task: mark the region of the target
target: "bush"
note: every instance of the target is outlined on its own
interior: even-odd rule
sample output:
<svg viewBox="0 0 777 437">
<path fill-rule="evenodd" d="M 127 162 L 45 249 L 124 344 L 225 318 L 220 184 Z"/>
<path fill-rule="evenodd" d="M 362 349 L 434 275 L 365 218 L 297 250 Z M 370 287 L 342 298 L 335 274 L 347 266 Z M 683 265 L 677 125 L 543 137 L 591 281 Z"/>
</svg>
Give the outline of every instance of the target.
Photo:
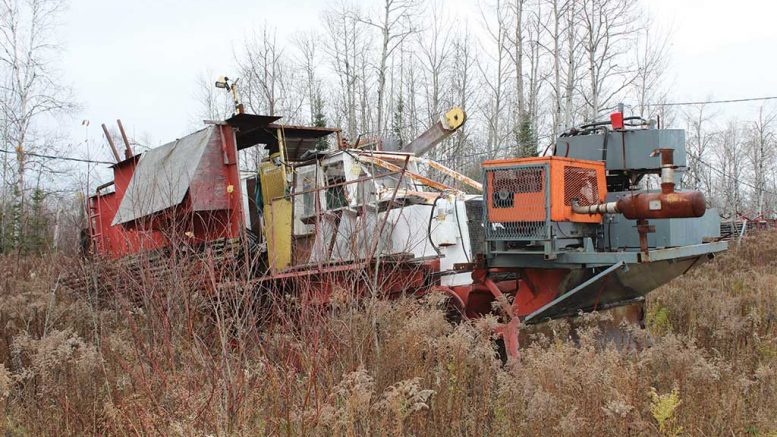
<svg viewBox="0 0 777 437">
<path fill-rule="evenodd" d="M 223 268 L 203 255 L 178 258 L 161 274 L 140 276 L 120 266 L 76 266 L 73 261 L 36 258 L 0 260 L 5 272 L 0 300 L 0 320 L 4 327 L 0 350 L 0 405 L 6 413 L 3 424 L 6 435 L 111 435 L 115 434 L 214 435 L 604 435 L 715 435 L 768 434 L 777 431 L 777 289 L 777 235 L 763 234 L 651 294 L 647 304 L 648 330 L 633 335 L 651 337 L 650 347 L 625 349 L 599 341 L 597 316 L 587 316 L 574 336 L 563 322 L 523 343 L 520 359 L 502 366 L 494 346 L 490 319 L 450 326 L 435 298 L 356 299 L 347 288 L 337 290 L 333 304 L 323 308 L 311 298 L 293 298 L 290 289 L 278 293 L 251 285 L 240 268 Z M 108 283 L 83 281 L 86 288 L 75 291 L 63 285 L 62 272 L 80 270 L 91 274 L 96 267 L 113 273 Z M 312 289 L 294 291 L 312 297 Z"/>
</svg>

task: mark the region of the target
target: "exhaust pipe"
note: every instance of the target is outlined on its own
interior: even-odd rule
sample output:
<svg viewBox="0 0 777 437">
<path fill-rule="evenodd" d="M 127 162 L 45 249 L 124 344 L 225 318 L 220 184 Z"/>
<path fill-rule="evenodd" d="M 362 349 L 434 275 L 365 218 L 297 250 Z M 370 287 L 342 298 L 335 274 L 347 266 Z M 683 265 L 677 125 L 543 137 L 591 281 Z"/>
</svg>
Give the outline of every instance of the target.
<svg viewBox="0 0 777 437">
<path fill-rule="evenodd" d="M 661 156 L 661 192 L 655 193 L 639 193 L 627 195 L 617 201 L 588 206 L 573 205 L 573 212 L 580 214 L 594 214 L 621 213 L 626 218 L 631 220 L 677 218 L 695 218 L 703 216 L 706 210 L 706 203 L 704 195 L 698 191 L 692 191 L 676 192 L 674 178 L 676 167 L 673 162 L 673 155 L 674 149 L 668 148 L 662 148 L 654 150 L 651 156 Z"/>
</svg>

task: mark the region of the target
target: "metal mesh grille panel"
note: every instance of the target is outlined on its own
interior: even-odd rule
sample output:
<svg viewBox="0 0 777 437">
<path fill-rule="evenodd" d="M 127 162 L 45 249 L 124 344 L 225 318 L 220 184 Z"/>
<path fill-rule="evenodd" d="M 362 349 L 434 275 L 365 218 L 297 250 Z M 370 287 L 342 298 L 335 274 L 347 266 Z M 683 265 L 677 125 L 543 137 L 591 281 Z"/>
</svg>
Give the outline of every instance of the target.
<svg viewBox="0 0 777 437">
<path fill-rule="evenodd" d="M 478 198 L 465 201 L 466 214 L 467 218 L 467 226 L 469 234 L 471 248 L 471 252 L 473 255 L 477 255 L 485 253 L 485 235 L 483 223 L 484 205 L 482 199 Z"/>
<path fill-rule="evenodd" d="M 488 204 L 486 231 L 487 240 L 535 240 L 548 238 L 549 220 L 548 188 L 547 183 L 548 168 L 543 165 L 532 165 L 506 168 L 487 168 L 486 173 Z"/>
<path fill-rule="evenodd" d="M 530 240 L 539 240 L 546 239 L 546 225 L 544 221 L 538 222 L 531 222 L 521 221 L 519 222 L 503 222 L 491 223 L 491 229 L 489 229 L 489 240 L 507 240 L 511 241 Z"/>
<path fill-rule="evenodd" d="M 595 169 L 591 168 L 584 168 L 572 166 L 566 166 L 564 169 L 564 204 L 568 206 L 572 205 L 572 201 L 576 199 L 579 205 L 584 206 L 594 205 L 600 203 L 598 186 L 597 181 L 597 173 Z"/>
</svg>

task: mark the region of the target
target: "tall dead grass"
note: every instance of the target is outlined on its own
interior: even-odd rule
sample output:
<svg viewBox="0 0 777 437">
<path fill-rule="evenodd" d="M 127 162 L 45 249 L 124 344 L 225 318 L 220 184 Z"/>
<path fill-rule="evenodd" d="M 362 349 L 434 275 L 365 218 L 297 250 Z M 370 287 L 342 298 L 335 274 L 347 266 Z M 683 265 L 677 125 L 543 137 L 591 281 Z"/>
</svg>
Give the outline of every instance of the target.
<svg viewBox="0 0 777 437">
<path fill-rule="evenodd" d="M 220 265 L 205 255 L 176 257 L 165 275 L 135 274 L 119 270 L 107 288 L 92 280 L 86 290 L 75 291 L 61 284 L 63 275 L 79 268 L 74 261 L 57 258 L 1 259 L 2 279 L 0 293 L 0 405 L 5 435 L 629 435 L 770 435 L 777 431 L 777 234 L 763 234 L 653 293 L 648 301 L 648 331 L 634 331 L 633 336 L 648 336 L 650 348 L 624 350 L 596 341 L 596 316 L 591 316 L 572 342 L 566 322 L 553 322 L 552 336 L 535 334 L 517 361 L 502 365 L 493 346 L 489 319 L 452 326 L 445 321 L 444 308 L 433 295 L 423 299 L 351 299 L 347 288 L 335 291 L 332 304 L 325 307 L 294 298 L 292 290 L 270 291 L 247 284 L 241 269 Z M 226 279 L 230 286 L 214 286 Z M 95 273 L 91 265 L 84 276 Z"/>
</svg>

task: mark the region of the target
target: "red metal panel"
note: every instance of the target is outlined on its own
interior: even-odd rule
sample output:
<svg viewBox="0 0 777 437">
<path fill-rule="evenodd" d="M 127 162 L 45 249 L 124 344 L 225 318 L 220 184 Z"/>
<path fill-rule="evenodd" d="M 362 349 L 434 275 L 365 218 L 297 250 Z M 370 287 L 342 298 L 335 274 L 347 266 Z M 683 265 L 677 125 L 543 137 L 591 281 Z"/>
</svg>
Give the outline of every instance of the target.
<svg viewBox="0 0 777 437">
<path fill-rule="evenodd" d="M 141 155 L 136 155 L 135 157 L 121 162 L 113 166 L 115 191 L 118 198 L 116 206 L 117 208 L 126 191 L 135 169 L 135 167 Z"/>
<path fill-rule="evenodd" d="M 232 239 L 240 236 L 245 225 L 242 209 L 242 197 L 238 162 L 233 130 L 230 126 L 218 126 L 211 142 L 208 146 L 201 162 L 189 193 L 171 215 L 166 224 L 169 229 L 176 229 L 180 232 L 191 232 L 189 239 L 193 243 L 202 243 L 219 239 Z M 174 219 L 178 228 L 170 228 L 170 221 Z"/>
<path fill-rule="evenodd" d="M 224 170 L 225 158 L 221 136 L 221 132 L 217 129 L 211 137 L 206 147 L 189 188 L 193 211 L 208 211 L 228 209 L 229 205 L 227 194 L 227 177 Z"/>
<path fill-rule="evenodd" d="M 221 239 L 231 239 L 240 236 L 245 224 L 242 209 L 242 197 L 234 134 L 230 126 L 218 126 L 199 165 L 196 175 L 183 202 L 176 207 L 124 225 L 110 226 L 133 175 L 139 156 L 114 165 L 115 192 L 93 196 L 91 201 L 93 225 L 89 227 L 96 244 L 97 254 L 117 258 L 146 250 L 163 247 L 170 244 L 170 239 L 196 244 Z"/>
<path fill-rule="evenodd" d="M 242 190 L 240 182 L 239 167 L 237 159 L 237 148 L 234 131 L 230 126 L 220 126 L 223 136 L 223 146 L 228 164 L 224 168 L 228 183 L 232 188 L 227 194 L 229 201 L 229 210 L 230 214 L 229 223 L 229 237 L 235 237 L 240 236 L 245 227 L 242 198 Z"/>
<path fill-rule="evenodd" d="M 194 210 L 193 231 L 196 241 L 203 242 L 226 238 L 230 239 L 239 237 L 243 231 L 245 224 L 243 212 L 242 196 L 234 133 L 230 126 L 218 126 L 218 134 L 214 135 L 215 141 L 209 144 L 195 180 L 210 178 L 221 182 L 208 186 L 207 182 L 198 186 L 200 200 L 192 200 L 192 196 L 188 196 L 184 203 L 189 202 L 189 211 Z M 218 208 L 206 208 L 209 207 L 218 206 Z M 198 174 L 203 170 L 203 175 Z M 198 206 L 203 210 L 197 210 Z"/>
<path fill-rule="evenodd" d="M 92 198 L 93 216 L 94 223 L 93 232 L 99 233 L 94 236 L 97 254 L 103 256 L 107 256 L 114 259 L 145 250 L 161 247 L 164 241 L 162 237 L 158 232 L 133 229 L 125 229 L 122 225 L 110 226 L 121 200 L 118 196 L 118 192 L 101 195 L 97 195 Z"/>
<path fill-rule="evenodd" d="M 613 130 L 617 130 L 625 128 L 624 127 L 624 120 L 623 113 L 619 112 L 615 112 L 610 115 L 611 121 L 611 125 Z"/>
</svg>

